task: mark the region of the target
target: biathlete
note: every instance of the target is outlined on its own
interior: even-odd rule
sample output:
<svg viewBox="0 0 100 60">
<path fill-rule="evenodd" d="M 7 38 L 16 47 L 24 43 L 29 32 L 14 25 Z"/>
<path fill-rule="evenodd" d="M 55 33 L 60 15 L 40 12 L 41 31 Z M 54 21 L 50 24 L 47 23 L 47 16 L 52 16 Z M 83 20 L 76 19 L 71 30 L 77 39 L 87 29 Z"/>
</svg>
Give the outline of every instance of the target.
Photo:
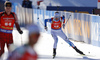
<svg viewBox="0 0 100 60">
<path fill-rule="evenodd" d="M 20 28 L 19 26 L 17 17 L 15 13 L 10 11 L 12 10 L 12 3 L 8 1 L 7 0 L 4 4 L 5 10 L 4 12 L 0 12 L 0 58 L 4 52 L 4 47 L 6 43 L 8 49 L 9 51 L 9 45 L 12 44 L 13 44 L 13 38 L 12 34 L 14 23 L 19 33 L 22 34 L 23 32 Z"/>
<path fill-rule="evenodd" d="M 51 34 L 54 40 L 53 53 L 53 59 L 56 55 L 56 52 L 58 40 L 58 37 L 56 36 L 59 36 L 66 42 L 74 49 L 76 49 L 74 50 L 80 54 L 85 55 L 85 54 L 76 47 L 68 38 L 62 30 L 61 28 L 62 28 L 62 22 L 64 24 L 65 22 L 65 17 L 63 16 L 64 17 L 60 17 L 60 13 L 59 12 L 55 12 L 55 14 L 54 18 L 49 19 L 45 19 L 45 28 L 47 31 L 47 22 L 50 22 L 51 24 Z M 63 25 L 64 26 L 66 25 Z"/>
</svg>

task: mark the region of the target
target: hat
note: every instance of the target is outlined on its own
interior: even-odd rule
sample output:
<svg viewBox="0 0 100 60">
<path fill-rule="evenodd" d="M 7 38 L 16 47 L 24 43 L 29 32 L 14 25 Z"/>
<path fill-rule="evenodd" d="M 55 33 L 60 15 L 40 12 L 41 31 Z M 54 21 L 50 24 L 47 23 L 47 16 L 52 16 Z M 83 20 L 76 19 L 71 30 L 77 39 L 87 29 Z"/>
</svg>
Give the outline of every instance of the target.
<svg viewBox="0 0 100 60">
<path fill-rule="evenodd" d="M 60 18 L 60 13 L 59 12 L 55 12 L 55 16 L 54 17 L 56 18 Z"/>
<path fill-rule="evenodd" d="M 4 4 L 5 7 L 12 7 L 12 3 L 10 1 L 6 1 Z"/>
<path fill-rule="evenodd" d="M 38 26 L 34 24 L 31 24 L 29 25 L 25 28 L 29 31 L 29 35 L 33 33 L 40 33 L 39 27 Z"/>
</svg>

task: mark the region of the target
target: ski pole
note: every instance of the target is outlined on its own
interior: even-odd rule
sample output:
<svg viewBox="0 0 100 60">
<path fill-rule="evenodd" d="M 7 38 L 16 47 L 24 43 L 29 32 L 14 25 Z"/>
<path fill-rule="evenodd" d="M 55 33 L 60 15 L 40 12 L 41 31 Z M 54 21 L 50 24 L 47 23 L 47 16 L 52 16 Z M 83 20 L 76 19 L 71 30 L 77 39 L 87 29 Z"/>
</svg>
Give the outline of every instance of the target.
<svg viewBox="0 0 100 60">
<path fill-rule="evenodd" d="M 65 24 L 67 24 L 67 23 L 69 20 L 71 15 L 70 15 L 67 20 Z"/>
<path fill-rule="evenodd" d="M 21 34 L 21 45 L 23 45 L 22 36 Z"/>
<path fill-rule="evenodd" d="M 40 21 L 43 26 L 45 25 L 41 22 L 43 21 Z"/>
<path fill-rule="evenodd" d="M 64 25 L 68 23 L 67 22 L 69 21 L 71 15 L 70 15 L 67 20 L 66 23 L 62 24 Z M 63 28 L 65 29 L 65 25 Z"/>
</svg>

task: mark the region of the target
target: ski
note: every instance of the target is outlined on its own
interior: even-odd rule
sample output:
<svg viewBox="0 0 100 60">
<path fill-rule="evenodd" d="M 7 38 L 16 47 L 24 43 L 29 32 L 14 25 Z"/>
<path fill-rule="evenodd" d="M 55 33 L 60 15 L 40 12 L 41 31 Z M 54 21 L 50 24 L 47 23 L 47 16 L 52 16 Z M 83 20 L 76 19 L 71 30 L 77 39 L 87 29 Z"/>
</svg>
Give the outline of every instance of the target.
<svg viewBox="0 0 100 60">
<path fill-rule="evenodd" d="M 78 56 L 89 57 L 96 57 L 93 55 L 87 55 L 89 54 L 81 55 L 82 54 L 76 56 Z"/>
</svg>

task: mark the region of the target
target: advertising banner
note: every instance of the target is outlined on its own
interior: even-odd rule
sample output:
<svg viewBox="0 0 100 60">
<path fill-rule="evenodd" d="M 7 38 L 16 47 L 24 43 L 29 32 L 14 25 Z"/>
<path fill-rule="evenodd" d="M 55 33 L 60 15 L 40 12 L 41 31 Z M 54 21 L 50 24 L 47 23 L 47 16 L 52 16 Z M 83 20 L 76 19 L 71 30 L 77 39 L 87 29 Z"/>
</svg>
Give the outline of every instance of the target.
<svg viewBox="0 0 100 60">
<path fill-rule="evenodd" d="M 100 16 L 92 16 L 91 23 L 91 44 L 97 46 L 99 46 L 100 48 Z"/>
</svg>

